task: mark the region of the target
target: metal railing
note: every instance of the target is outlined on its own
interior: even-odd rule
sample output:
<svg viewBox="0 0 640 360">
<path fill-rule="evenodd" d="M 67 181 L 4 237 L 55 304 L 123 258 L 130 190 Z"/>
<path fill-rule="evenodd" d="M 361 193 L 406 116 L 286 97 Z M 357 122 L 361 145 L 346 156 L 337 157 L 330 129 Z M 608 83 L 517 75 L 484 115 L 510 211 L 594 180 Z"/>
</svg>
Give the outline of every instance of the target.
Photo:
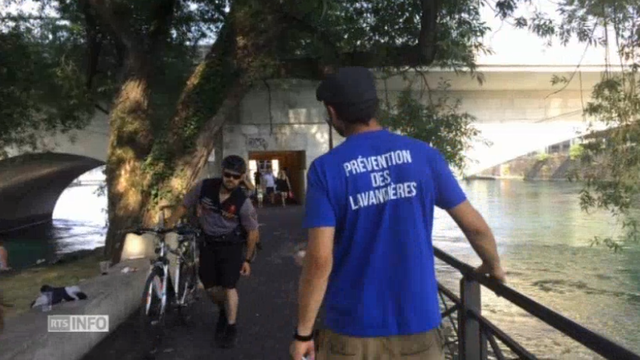
<svg viewBox="0 0 640 360">
<path fill-rule="evenodd" d="M 488 360 L 488 344 L 497 360 L 501 360 L 506 358 L 496 339 L 499 340 L 521 359 L 538 359 L 534 355 L 490 321 L 481 315 L 481 285 L 491 290 L 499 296 L 520 308 L 591 350 L 597 353 L 606 359 L 625 360 L 640 360 L 639 355 L 567 318 L 507 286 L 485 276 L 477 274 L 471 266 L 434 247 L 435 257 L 459 271 L 463 276 L 460 282 L 460 293 L 459 297 L 438 282 L 440 300 L 444 303 L 443 319 L 449 318 L 453 329 L 457 335 L 457 357 L 461 360 Z M 447 306 L 445 298 L 454 304 L 451 308 Z M 452 316 L 455 312 L 458 316 L 457 325 Z M 447 347 L 453 343 L 446 343 Z"/>
</svg>

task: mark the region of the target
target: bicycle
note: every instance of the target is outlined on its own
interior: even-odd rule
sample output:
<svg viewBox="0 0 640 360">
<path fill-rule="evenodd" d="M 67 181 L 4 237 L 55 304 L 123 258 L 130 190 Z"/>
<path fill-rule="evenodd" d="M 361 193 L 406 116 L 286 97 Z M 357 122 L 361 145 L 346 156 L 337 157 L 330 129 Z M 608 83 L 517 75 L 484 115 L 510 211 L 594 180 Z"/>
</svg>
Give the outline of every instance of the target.
<svg viewBox="0 0 640 360">
<path fill-rule="evenodd" d="M 189 306 L 195 299 L 195 293 L 198 287 L 198 281 L 197 272 L 199 264 L 199 257 L 197 244 L 200 238 L 200 230 L 187 225 L 181 225 L 171 228 L 140 228 L 126 231 L 140 235 L 150 233 L 156 235 L 155 252 L 158 256 L 151 261 L 151 266 L 143 290 L 140 318 L 144 336 L 152 336 L 158 338 L 164 328 L 167 310 L 172 307 L 176 307 L 181 315 L 182 308 Z M 178 235 L 177 247 L 173 249 L 165 242 L 165 235 L 173 232 Z M 171 280 L 169 253 L 177 256 L 174 281 Z M 158 330 L 157 334 L 154 330 Z"/>
</svg>

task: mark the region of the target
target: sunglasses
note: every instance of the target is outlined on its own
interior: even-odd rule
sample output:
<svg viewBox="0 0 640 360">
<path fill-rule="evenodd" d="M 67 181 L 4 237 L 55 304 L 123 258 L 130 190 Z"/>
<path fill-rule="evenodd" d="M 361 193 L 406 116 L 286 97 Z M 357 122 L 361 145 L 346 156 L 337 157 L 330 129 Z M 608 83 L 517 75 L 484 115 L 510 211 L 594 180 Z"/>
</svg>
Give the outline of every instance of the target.
<svg viewBox="0 0 640 360">
<path fill-rule="evenodd" d="M 227 178 L 232 178 L 236 180 L 237 180 L 241 179 L 242 175 L 233 174 L 226 172 L 224 172 L 224 177 Z"/>
</svg>

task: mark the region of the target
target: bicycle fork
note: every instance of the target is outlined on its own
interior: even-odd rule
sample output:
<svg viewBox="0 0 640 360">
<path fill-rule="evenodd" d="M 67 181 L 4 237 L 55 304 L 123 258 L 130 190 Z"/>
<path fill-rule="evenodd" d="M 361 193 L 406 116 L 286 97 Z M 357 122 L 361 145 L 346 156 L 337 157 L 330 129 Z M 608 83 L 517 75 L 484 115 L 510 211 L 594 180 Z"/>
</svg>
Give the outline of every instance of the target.
<svg viewBox="0 0 640 360">
<path fill-rule="evenodd" d="M 174 288 L 176 293 L 176 301 L 178 306 L 182 306 L 183 305 L 184 297 L 184 293 L 186 293 L 186 289 L 183 289 L 183 294 L 180 294 L 180 270 L 182 261 L 181 260 L 181 256 L 177 256 L 175 275 L 175 284 Z"/>
</svg>

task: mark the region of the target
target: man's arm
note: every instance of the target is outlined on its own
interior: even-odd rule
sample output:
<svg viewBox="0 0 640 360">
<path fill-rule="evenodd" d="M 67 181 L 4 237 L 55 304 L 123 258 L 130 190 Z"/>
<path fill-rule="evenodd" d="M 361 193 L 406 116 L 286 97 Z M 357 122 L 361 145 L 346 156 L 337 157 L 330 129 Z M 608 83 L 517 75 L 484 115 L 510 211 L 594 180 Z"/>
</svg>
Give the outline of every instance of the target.
<svg viewBox="0 0 640 360">
<path fill-rule="evenodd" d="M 256 188 L 250 180 L 247 174 L 243 178 L 243 182 L 246 187 L 250 190 L 254 190 Z"/>
<path fill-rule="evenodd" d="M 169 228 L 174 227 L 177 223 L 183 216 L 187 214 L 188 210 L 189 209 L 182 204 L 181 204 L 173 211 L 171 215 L 167 221 L 167 223 L 166 227 Z"/>
<path fill-rule="evenodd" d="M 495 239 L 491 230 L 486 222 L 479 212 L 472 206 L 468 200 L 465 201 L 453 208 L 447 211 L 463 232 L 470 243 L 474 250 L 483 261 L 483 270 L 487 270 L 488 273 L 504 282 L 504 272 L 501 267 L 500 260 Z"/>
<path fill-rule="evenodd" d="M 176 225 L 179 220 L 188 213 L 189 209 L 194 207 L 194 206 L 198 205 L 198 197 L 200 193 L 203 184 L 203 180 L 195 186 L 186 194 L 182 203 L 175 208 L 168 220 L 166 222 L 166 227 L 170 228 Z"/>
<path fill-rule="evenodd" d="M 299 305 L 297 330 L 300 335 L 305 336 L 311 334 L 316 319 L 325 294 L 333 264 L 333 248 L 335 231 L 335 227 L 321 227 L 309 229 L 309 240 L 299 285 L 299 290 L 298 301 Z"/>
<path fill-rule="evenodd" d="M 257 229 L 255 230 L 248 231 L 247 244 L 247 259 L 251 259 L 256 250 L 256 245 L 259 239 L 259 230 Z"/>
<path fill-rule="evenodd" d="M 259 226 L 257 217 L 257 213 L 250 199 L 246 199 L 241 209 L 239 214 L 242 225 L 247 232 L 247 257 L 251 258 L 255 251 L 257 242 L 259 241 Z"/>
</svg>

